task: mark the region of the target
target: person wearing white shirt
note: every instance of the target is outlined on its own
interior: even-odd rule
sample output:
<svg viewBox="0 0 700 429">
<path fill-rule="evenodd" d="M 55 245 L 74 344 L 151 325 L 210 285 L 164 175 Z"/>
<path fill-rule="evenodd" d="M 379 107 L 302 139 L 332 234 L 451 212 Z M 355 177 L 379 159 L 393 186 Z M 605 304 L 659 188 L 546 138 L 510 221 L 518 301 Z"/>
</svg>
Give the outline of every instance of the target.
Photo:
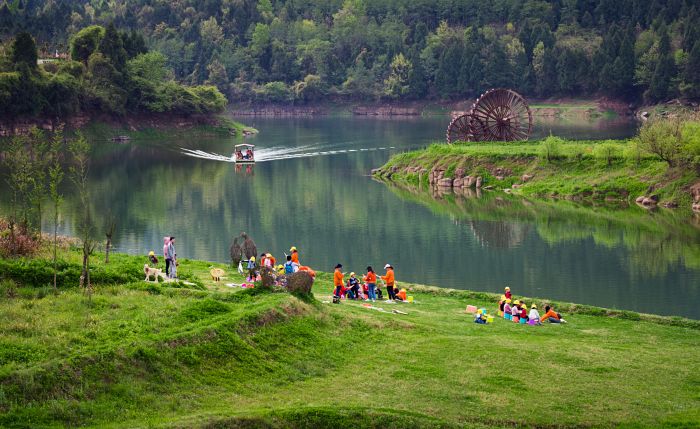
<svg viewBox="0 0 700 429">
<path fill-rule="evenodd" d="M 532 304 L 531 309 L 528 316 L 530 321 L 533 321 L 537 324 L 541 324 L 540 321 L 540 315 L 537 309 L 537 308 L 536 304 Z"/>
</svg>

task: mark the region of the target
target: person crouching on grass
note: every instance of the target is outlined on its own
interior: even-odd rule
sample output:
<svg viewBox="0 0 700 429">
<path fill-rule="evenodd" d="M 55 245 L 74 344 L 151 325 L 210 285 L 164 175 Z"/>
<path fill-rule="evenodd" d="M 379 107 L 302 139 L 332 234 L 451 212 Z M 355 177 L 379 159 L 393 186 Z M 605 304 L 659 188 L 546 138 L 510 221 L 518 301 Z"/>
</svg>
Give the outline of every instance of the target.
<svg viewBox="0 0 700 429">
<path fill-rule="evenodd" d="M 541 322 L 549 321 L 551 323 L 566 323 L 566 321 L 562 318 L 560 314 L 554 311 L 549 305 L 545 306 L 545 314 L 541 317 Z"/>
</svg>

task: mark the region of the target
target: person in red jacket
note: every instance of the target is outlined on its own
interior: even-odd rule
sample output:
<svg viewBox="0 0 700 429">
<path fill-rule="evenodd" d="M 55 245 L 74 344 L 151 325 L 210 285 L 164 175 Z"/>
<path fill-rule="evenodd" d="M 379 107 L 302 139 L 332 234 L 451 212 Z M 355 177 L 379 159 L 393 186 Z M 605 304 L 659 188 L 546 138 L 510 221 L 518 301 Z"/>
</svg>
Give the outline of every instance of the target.
<svg viewBox="0 0 700 429">
<path fill-rule="evenodd" d="M 528 310 L 526 304 L 523 302 L 522 301 L 520 307 L 521 309 L 519 317 L 522 320 L 528 321 Z"/>
</svg>

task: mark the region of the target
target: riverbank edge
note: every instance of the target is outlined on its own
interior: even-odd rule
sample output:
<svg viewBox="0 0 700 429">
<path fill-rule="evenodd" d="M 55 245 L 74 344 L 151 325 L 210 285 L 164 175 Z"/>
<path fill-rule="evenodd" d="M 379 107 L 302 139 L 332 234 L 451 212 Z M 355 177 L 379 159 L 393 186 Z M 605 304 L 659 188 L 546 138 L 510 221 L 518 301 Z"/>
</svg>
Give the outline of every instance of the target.
<svg viewBox="0 0 700 429">
<path fill-rule="evenodd" d="M 620 157 L 603 168 L 592 154 L 582 152 L 577 159 L 564 159 L 545 161 L 531 148 L 520 153 L 511 153 L 491 147 L 491 153 L 477 153 L 477 143 L 445 146 L 437 143 L 423 149 L 393 155 L 384 165 L 371 171 L 371 176 L 380 181 L 394 183 L 403 183 L 425 188 L 432 187 L 439 193 L 458 192 L 474 189 L 501 191 L 511 194 L 543 199 L 567 199 L 579 201 L 620 201 L 632 204 L 638 202 L 640 206 L 651 209 L 659 206 L 667 208 L 688 207 L 697 207 L 700 200 L 700 178 L 694 172 L 668 168 L 663 161 L 649 158 L 640 161 L 640 168 L 634 171 L 625 158 Z M 627 140 L 611 141 L 591 141 L 570 143 L 593 147 L 599 144 L 614 142 L 622 149 Z M 510 149 L 520 144 L 536 145 L 540 142 L 529 141 L 524 143 L 504 144 L 500 149 Z M 444 153 L 454 150 L 470 151 L 474 147 L 474 153 Z M 652 197 L 643 203 L 636 200 L 642 196 Z M 554 185 L 551 189 L 543 187 L 542 183 Z"/>
<path fill-rule="evenodd" d="M 567 314 L 576 314 L 647 322 L 664 325 L 682 327 L 700 330 L 700 321 L 679 316 L 668 316 L 642 313 L 629 310 L 616 309 L 536 297 L 519 296 L 518 297 L 529 302 L 536 302 L 543 305 L 548 304 Z M 428 285 L 401 280 L 397 280 L 398 287 L 405 288 L 408 292 L 464 300 L 471 299 L 482 302 L 493 302 L 494 307 L 502 294 L 464 289 L 445 288 L 434 285 Z M 5 278 L 18 282 L 20 286 L 31 289 L 38 287 L 29 283 L 46 273 L 29 272 L 27 261 L 45 261 L 47 267 L 51 265 L 50 258 L 40 256 L 11 259 L 0 257 L 0 261 L 11 262 L 0 264 L 0 279 Z M 140 255 L 135 255 L 119 252 L 111 253 L 112 257 L 126 257 L 123 269 L 132 264 L 133 272 L 139 274 L 131 281 L 142 281 L 142 264 L 145 259 Z M 319 288 L 333 286 L 333 272 L 316 271 L 316 279 L 312 292 L 317 299 L 320 294 L 332 293 L 332 289 L 319 290 Z M 197 266 L 217 267 L 231 270 L 228 278 L 232 275 L 242 280 L 243 276 L 234 272 L 228 263 L 195 259 L 181 259 L 182 268 L 186 270 L 188 265 Z M 217 289 L 218 283 L 206 279 L 192 291 L 196 294 L 204 294 L 222 291 Z M 60 250 L 59 255 L 75 256 L 72 258 L 58 258 L 79 269 L 79 255 L 72 242 L 73 248 Z M 184 284 L 179 284 L 176 291 L 189 288 Z M 192 272 L 191 275 L 207 275 L 207 273 Z M 74 240 L 60 237 L 60 242 Z M 97 266 L 103 265 L 102 261 L 97 257 Z M 116 286 L 125 286 L 128 282 Z"/>
<path fill-rule="evenodd" d="M 556 308 L 558 312 L 565 314 L 575 314 L 646 322 L 663 325 L 681 327 L 700 330 L 700 321 L 679 316 L 667 316 L 643 313 L 627 310 L 615 309 L 548 299 L 546 298 L 519 296 L 517 297 L 527 302 L 534 302 L 541 303 L 540 308 L 544 305 L 549 305 Z M 502 295 L 497 293 L 454 289 L 397 281 L 400 287 L 412 292 L 444 297 L 451 297 L 463 300 L 473 299 L 480 301 L 492 301 L 495 305 Z"/>
<path fill-rule="evenodd" d="M 465 98 L 457 101 L 424 100 L 416 101 L 350 101 L 338 100 L 295 105 L 283 103 L 230 103 L 227 109 L 233 116 L 284 117 L 343 116 L 360 116 L 402 118 L 422 116 L 453 116 L 461 114 L 470 108 L 476 98 Z M 564 118 L 590 120 L 598 118 L 635 117 L 639 112 L 636 106 L 623 101 L 598 97 L 599 98 L 582 99 L 551 98 L 547 99 L 533 98 L 527 100 L 533 116 L 546 119 Z M 644 110 L 649 110 L 654 106 L 646 106 Z"/>
<path fill-rule="evenodd" d="M 36 128 L 44 131 L 53 132 L 61 125 L 70 130 L 78 130 L 96 126 L 104 126 L 117 130 L 135 133 L 152 130 L 186 130 L 201 127 L 228 133 L 237 136 L 244 136 L 258 133 L 258 130 L 231 119 L 223 113 L 215 115 L 195 115 L 159 114 L 150 113 L 144 114 L 123 116 L 103 115 L 79 115 L 66 118 L 24 118 L 9 120 L 0 118 L 0 137 L 9 137 L 29 134 L 31 129 Z"/>
</svg>

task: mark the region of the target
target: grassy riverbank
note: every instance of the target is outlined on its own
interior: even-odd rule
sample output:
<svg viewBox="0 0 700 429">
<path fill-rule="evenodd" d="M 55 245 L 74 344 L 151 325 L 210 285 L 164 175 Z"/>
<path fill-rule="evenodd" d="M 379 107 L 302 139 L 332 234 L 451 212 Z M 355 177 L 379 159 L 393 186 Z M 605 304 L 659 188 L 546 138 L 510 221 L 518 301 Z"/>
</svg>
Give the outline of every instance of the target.
<svg viewBox="0 0 700 429">
<path fill-rule="evenodd" d="M 547 160 L 545 142 L 534 141 L 505 143 L 471 142 L 449 145 L 436 143 L 425 149 L 396 155 L 374 173 L 376 177 L 391 181 L 428 186 L 429 172 L 434 169 L 444 171 L 444 177 L 453 178 L 458 169 L 463 169 L 465 175 L 482 176 L 484 187 L 507 190 L 512 193 L 526 196 L 634 201 L 640 195 L 656 195 L 664 202 L 690 206 L 689 187 L 699 179 L 693 169 L 669 168 L 668 164 L 654 156 L 639 152 L 631 140 L 613 141 L 559 141 L 551 151 L 551 156 Z"/>
<path fill-rule="evenodd" d="M 537 327 L 520 326 L 497 319 L 493 325 L 478 325 L 463 311 L 468 303 L 495 309 L 494 295 L 423 287 L 405 283 L 417 301 L 412 304 L 377 304 L 390 312 L 373 311 L 357 303 L 327 304 L 333 278 L 321 272 L 314 287 L 315 299 L 300 299 L 289 294 L 233 289 L 208 278 L 208 267 L 225 265 L 183 260 L 179 271 L 195 285 L 157 285 L 144 283 L 140 271 L 145 258 L 117 254 L 109 268 L 97 260 L 93 276 L 101 282 L 90 301 L 78 289 L 64 286 L 56 297 L 39 274 L 42 258 L 34 259 L 35 269 L 27 271 L 25 262 L 3 260 L 1 277 L 16 278 L 16 289 L 4 279 L 0 297 L 0 427 L 94 426 L 99 427 L 434 427 L 613 427 L 695 427 L 700 421 L 698 398 L 700 356 L 693 352 L 700 339 L 700 322 L 556 302 L 569 324 Z M 77 251 L 62 251 L 66 274 L 80 262 Z M 242 281 L 237 275 L 228 275 L 223 283 Z M 409 314 L 390 313 L 395 308 Z M 111 272 L 128 278 L 109 277 Z"/>
</svg>

